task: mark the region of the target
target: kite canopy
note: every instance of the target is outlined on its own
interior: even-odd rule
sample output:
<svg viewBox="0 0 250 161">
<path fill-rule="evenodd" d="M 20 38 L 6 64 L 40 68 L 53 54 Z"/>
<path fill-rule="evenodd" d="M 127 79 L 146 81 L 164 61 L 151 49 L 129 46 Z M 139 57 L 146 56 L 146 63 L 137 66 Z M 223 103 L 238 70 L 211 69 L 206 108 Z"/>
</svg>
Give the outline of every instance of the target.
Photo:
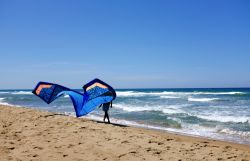
<svg viewBox="0 0 250 161">
<path fill-rule="evenodd" d="M 36 95 L 49 104 L 59 97 L 63 95 L 69 95 L 73 103 L 77 118 L 78 117 L 83 116 L 94 110 L 96 107 L 104 103 L 110 102 L 116 98 L 116 94 L 114 89 L 110 86 L 104 82 L 98 79 L 94 79 L 88 83 L 83 86 L 84 92 L 82 93 L 68 88 L 60 85 L 46 82 L 39 82 L 35 88 L 32 92 L 32 93 Z"/>
</svg>

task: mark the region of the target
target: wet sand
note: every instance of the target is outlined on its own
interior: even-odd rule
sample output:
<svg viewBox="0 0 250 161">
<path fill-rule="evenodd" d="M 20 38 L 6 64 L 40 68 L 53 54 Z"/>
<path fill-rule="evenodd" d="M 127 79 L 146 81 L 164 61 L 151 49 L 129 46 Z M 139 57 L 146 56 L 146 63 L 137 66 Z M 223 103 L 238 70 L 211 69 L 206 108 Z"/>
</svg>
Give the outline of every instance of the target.
<svg viewBox="0 0 250 161">
<path fill-rule="evenodd" d="M 114 161 L 127 160 L 131 161 L 138 160 L 149 160 L 147 161 L 162 160 L 180 161 L 187 160 L 223 160 L 250 161 L 250 146 L 220 141 L 179 135 L 170 133 L 112 124 L 105 124 L 101 122 L 61 115 L 27 108 L 10 106 L 0 106 L 0 161 L 11 160 L 25 160 L 48 161 L 52 160 L 69 161 L 83 161 L 116 160 Z"/>
</svg>

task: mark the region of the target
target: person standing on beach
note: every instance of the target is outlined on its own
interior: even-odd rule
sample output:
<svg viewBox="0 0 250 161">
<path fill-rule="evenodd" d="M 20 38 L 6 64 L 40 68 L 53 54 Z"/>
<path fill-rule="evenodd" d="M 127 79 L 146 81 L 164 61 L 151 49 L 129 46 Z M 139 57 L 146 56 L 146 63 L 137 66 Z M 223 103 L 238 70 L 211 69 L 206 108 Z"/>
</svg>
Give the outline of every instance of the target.
<svg viewBox="0 0 250 161">
<path fill-rule="evenodd" d="M 105 123 L 106 117 L 108 119 L 108 123 L 110 123 L 108 112 L 110 106 L 112 109 L 112 100 L 111 102 L 105 103 L 100 105 L 99 107 L 100 109 L 101 105 L 104 112 L 104 116 L 103 120 Z"/>
</svg>

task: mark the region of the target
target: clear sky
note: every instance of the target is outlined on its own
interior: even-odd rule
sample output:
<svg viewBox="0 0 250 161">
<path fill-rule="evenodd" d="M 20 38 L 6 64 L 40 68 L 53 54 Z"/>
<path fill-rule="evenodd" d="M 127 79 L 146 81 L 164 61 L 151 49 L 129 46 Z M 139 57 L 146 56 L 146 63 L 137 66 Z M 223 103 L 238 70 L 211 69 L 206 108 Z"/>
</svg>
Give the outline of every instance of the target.
<svg viewBox="0 0 250 161">
<path fill-rule="evenodd" d="M 58 83 L 73 88 L 79 88 L 85 83 L 97 77 L 117 88 L 165 87 L 169 88 L 180 87 L 250 87 L 250 0 L 244 0 L 153 0 L 29 0 L 0 0 L 0 89 L 19 88 L 33 88 L 38 81 L 45 81 Z"/>
</svg>

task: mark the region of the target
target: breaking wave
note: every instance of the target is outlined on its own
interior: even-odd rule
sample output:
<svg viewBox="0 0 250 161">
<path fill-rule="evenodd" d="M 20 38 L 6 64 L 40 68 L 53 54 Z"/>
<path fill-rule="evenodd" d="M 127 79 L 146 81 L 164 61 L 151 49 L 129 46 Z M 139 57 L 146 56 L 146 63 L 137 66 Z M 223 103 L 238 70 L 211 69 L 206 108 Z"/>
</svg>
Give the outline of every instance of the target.
<svg viewBox="0 0 250 161">
<path fill-rule="evenodd" d="M 160 96 L 160 98 L 172 99 L 176 98 L 180 98 L 181 97 L 173 96 Z"/>
<path fill-rule="evenodd" d="M 119 92 L 120 91 L 116 92 L 117 96 L 120 97 L 135 97 L 150 96 L 155 96 L 168 95 L 172 95 L 176 92 L 141 92 L 129 91 Z"/>
<path fill-rule="evenodd" d="M 17 92 L 13 92 L 10 94 L 19 95 L 32 95 L 32 92 L 30 91 L 19 91 Z"/>
<path fill-rule="evenodd" d="M 8 92 L 0 91 L 0 94 L 7 94 L 11 92 Z"/>
<path fill-rule="evenodd" d="M 131 112 L 146 111 L 160 111 L 164 113 L 174 114 L 175 113 L 183 113 L 185 112 L 181 110 L 182 107 L 186 107 L 189 105 L 175 105 L 163 106 L 157 105 L 159 106 L 152 106 L 148 105 L 142 106 L 129 105 L 121 104 L 115 104 L 114 106 L 115 108 L 119 108 L 125 111 Z"/>
<path fill-rule="evenodd" d="M 250 138 L 250 131 L 240 131 L 232 130 L 228 128 L 224 128 L 226 129 L 221 129 L 217 131 L 220 133 L 233 135 L 237 135 L 245 137 Z"/>
<path fill-rule="evenodd" d="M 243 92 L 236 92 L 238 91 L 232 92 L 171 92 L 167 91 L 159 92 L 145 92 L 127 91 L 118 91 L 116 92 L 118 97 L 135 97 L 152 96 L 159 96 L 163 98 L 166 97 L 166 98 L 169 97 L 175 98 L 180 96 L 197 95 L 243 95 L 247 93 Z"/>
<path fill-rule="evenodd" d="M 221 115 L 215 114 L 211 114 L 209 115 L 196 115 L 196 117 L 203 119 L 212 121 L 225 122 L 243 123 L 250 123 L 250 117 L 246 116 L 231 116 Z"/>
<path fill-rule="evenodd" d="M 3 101 L 5 98 L 0 98 L 0 105 L 12 106 L 12 105 L 8 103 Z"/>
<path fill-rule="evenodd" d="M 219 100 L 219 98 L 194 98 L 190 97 L 189 96 L 188 101 L 193 102 L 207 102 Z"/>
</svg>

